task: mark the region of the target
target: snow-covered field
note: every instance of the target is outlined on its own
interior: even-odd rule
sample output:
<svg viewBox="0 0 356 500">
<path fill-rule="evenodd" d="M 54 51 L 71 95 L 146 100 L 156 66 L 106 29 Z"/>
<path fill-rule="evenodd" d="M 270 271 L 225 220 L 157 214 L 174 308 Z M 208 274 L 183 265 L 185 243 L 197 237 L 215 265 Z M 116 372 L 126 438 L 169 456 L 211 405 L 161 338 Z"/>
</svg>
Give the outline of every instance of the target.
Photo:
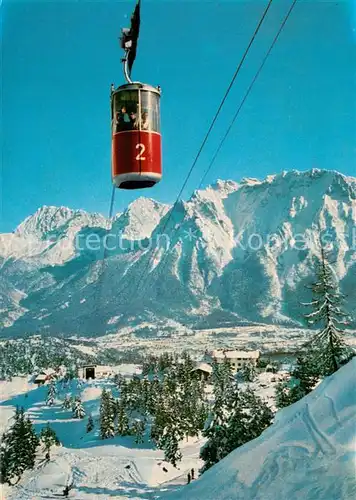
<svg viewBox="0 0 356 500">
<path fill-rule="evenodd" d="M 125 499 L 155 498 L 159 487 L 186 483 L 187 472 L 193 468 L 197 471 L 203 465 L 198 455 L 204 440 L 192 439 L 181 443 L 183 458 L 176 468 L 164 461 L 164 453 L 160 450 L 154 449 L 146 438 L 145 443 L 137 445 L 132 437 L 121 437 L 105 440 L 98 439 L 98 421 L 100 396 L 103 387 L 112 389 L 113 395 L 118 394 L 112 381 L 104 379 L 86 382 L 78 385 L 77 381 L 73 381 L 69 388 L 62 388 L 61 383 L 57 384 L 58 391 L 55 403 L 51 408 L 45 404 L 48 386 L 37 387 L 26 379 L 18 377 L 11 382 L 1 382 L 0 428 L 2 433 L 10 423 L 16 406 L 24 406 L 35 426 L 37 433 L 48 421 L 58 436 L 63 446 L 51 448 L 51 461 L 47 464 L 39 459 L 35 469 L 24 473 L 19 484 L 11 488 L 3 485 L 1 499 L 12 500 L 54 498 L 61 494 L 65 485 L 73 482 L 74 486 L 70 493 L 70 498 L 81 499 L 106 499 L 112 496 Z M 70 410 L 63 410 L 61 406 L 64 396 L 67 394 L 80 395 L 87 415 L 91 412 L 95 423 L 95 431 L 86 434 L 86 418 L 82 420 L 74 419 Z M 127 377 L 137 373 L 137 365 L 122 365 L 119 371 Z M 44 454 L 39 453 L 42 459 Z"/>
<path fill-rule="evenodd" d="M 10 422 L 16 405 L 24 406 L 34 423 L 37 431 L 49 421 L 63 445 L 52 449 L 50 463 L 38 461 L 35 469 L 25 472 L 18 485 L 12 487 L 4 486 L 1 498 L 8 500 L 50 499 L 60 496 L 66 484 L 74 482 L 68 497 L 78 499 L 105 499 L 113 497 L 125 499 L 226 500 L 242 499 L 281 500 L 303 498 L 307 500 L 352 500 L 356 494 L 356 433 L 356 358 L 323 382 L 307 397 L 278 413 L 273 425 L 257 439 L 236 450 L 198 479 L 186 485 L 187 473 L 193 467 L 197 475 L 202 463 L 198 455 L 204 440 L 193 439 L 181 443 L 183 458 L 176 468 L 164 461 L 163 452 L 153 448 L 146 438 L 144 444 L 136 445 L 131 437 L 99 440 L 98 433 L 99 398 L 103 387 L 112 389 L 116 397 L 117 393 L 112 381 L 104 379 L 80 383 L 73 381 L 70 386 L 62 389 L 59 382 L 57 398 L 53 407 L 46 406 L 47 386 L 37 387 L 20 378 L 1 384 L 0 426 L 3 431 Z M 86 420 L 73 419 L 71 411 L 61 409 L 61 402 L 67 392 L 80 395 L 87 415 L 92 413 L 96 430 L 86 434 Z M 284 374 L 262 373 L 251 387 L 273 407 L 274 386 Z M 128 377 L 137 372 L 137 365 L 122 365 L 119 371 Z"/>
</svg>

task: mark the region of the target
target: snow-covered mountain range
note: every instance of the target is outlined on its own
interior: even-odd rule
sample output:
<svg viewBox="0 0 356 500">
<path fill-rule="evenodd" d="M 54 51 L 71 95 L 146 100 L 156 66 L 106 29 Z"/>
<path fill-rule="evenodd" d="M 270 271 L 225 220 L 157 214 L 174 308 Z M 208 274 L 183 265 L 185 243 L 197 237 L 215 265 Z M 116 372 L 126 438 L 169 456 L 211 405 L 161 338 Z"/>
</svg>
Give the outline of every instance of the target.
<svg viewBox="0 0 356 500">
<path fill-rule="evenodd" d="M 118 332 L 126 325 L 145 324 L 144 335 L 156 335 L 150 326 L 175 321 L 188 329 L 253 323 L 302 324 L 303 310 L 299 303 L 310 299 L 310 292 L 306 287 L 313 279 L 313 263 L 318 252 L 320 228 L 324 239 L 333 243 L 332 256 L 334 268 L 347 299 L 347 308 L 351 313 L 356 308 L 356 179 L 336 172 L 315 170 L 304 172 L 292 171 L 268 177 L 264 180 L 245 179 L 240 182 L 223 181 L 193 194 L 189 201 L 182 201 L 174 208 L 141 196 L 111 222 L 101 215 L 54 207 L 43 207 L 23 222 L 13 233 L 0 235 L 0 322 L 3 336 L 42 333 L 73 335 L 99 335 Z"/>
</svg>

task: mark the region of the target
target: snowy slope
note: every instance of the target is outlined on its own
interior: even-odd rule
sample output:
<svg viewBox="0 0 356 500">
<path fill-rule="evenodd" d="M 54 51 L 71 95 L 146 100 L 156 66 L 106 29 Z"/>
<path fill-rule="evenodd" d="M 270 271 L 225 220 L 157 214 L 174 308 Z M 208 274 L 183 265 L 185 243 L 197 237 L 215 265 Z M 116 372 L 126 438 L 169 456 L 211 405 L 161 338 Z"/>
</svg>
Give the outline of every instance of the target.
<svg viewBox="0 0 356 500">
<path fill-rule="evenodd" d="M 179 500 L 190 498 L 197 500 L 228 500 L 243 499 L 260 500 L 293 499 L 302 498 L 306 500 L 350 500 L 356 497 L 356 439 L 355 435 L 356 415 L 356 357 L 351 362 L 323 382 L 308 396 L 277 414 L 274 424 L 257 439 L 234 451 L 219 463 L 203 474 L 200 479 L 171 494 L 163 495 L 159 498 Z"/>
<path fill-rule="evenodd" d="M 337 275 L 347 296 L 349 312 L 355 310 L 356 294 L 353 284 L 356 278 L 356 180 L 338 173 L 313 169 L 307 172 L 292 171 L 268 177 L 264 180 L 244 179 L 239 183 L 224 180 L 194 194 L 189 201 L 179 203 L 172 214 L 169 207 L 145 198 L 139 198 L 111 223 L 102 217 L 62 208 L 45 207 L 21 224 L 14 234 L 0 236 L 0 273 L 9 285 L 25 295 L 12 320 L 5 311 L 2 316 L 3 335 L 21 335 L 24 331 L 90 335 L 95 336 L 146 323 L 161 324 L 174 320 L 189 329 L 212 328 L 223 325 L 234 326 L 254 322 L 301 327 L 300 303 L 310 298 L 306 285 L 312 280 L 319 226 L 334 245 L 333 256 Z M 108 248 L 104 254 L 104 243 Z"/>
<path fill-rule="evenodd" d="M 40 449 L 36 468 L 25 472 L 18 485 L 11 488 L 3 486 L 3 495 L 7 500 L 50 499 L 60 496 L 65 484 L 73 482 L 70 498 L 94 500 L 114 497 L 123 499 L 218 500 L 252 499 L 261 500 L 291 499 L 322 500 L 350 500 L 355 497 L 356 489 L 355 471 L 356 445 L 355 437 L 356 405 L 355 385 L 356 379 L 356 358 L 351 362 L 323 382 L 310 394 L 297 403 L 279 412 L 272 426 L 259 437 L 236 450 L 188 486 L 186 484 L 187 473 L 193 466 L 197 474 L 202 464 L 198 454 L 205 441 L 193 439 L 182 443 L 183 460 L 175 468 L 164 461 L 162 451 L 154 449 L 147 439 L 140 445 L 136 445 L 131 437 L 102 440 L 98 438 L 99 399 L 102 388 L 111 389 L 117 397 L 113 382 L 107 379 L 90 381 L 80 385 L 74 380 L 69 387 L 58 383 L 58 398 L 51 408 L 45 404 L 47 387 L 36 387 L 20 377 L 2 384 L 0 414 L 0 433 L 10 424 L 16 405 L 24 406 L 35 425 L 37 432 L 49 421 L 62 443 L 61 447 L 52 449 L 50 463 L 40 463 L 44 453 Z M 87 415 L 91 412 L 96 428 L 88 434 L 85 430 L 88 416 L 81 420 L 73 419 L 71 412 L 61 408 L 65 394 L 80 395 Z M 261 396 L 271 400 L 274 374 L 265 373 L 260 376 L 261 387 L 254 383 L 254 387 Z M 116 370 L 127 377 L 139 372 L 136 365 L 120 365 Z"/>
<path fill-rule="evenodd" d="M 164 453 L 154 448 L 146 435 L 144 444 L 136 445 L 133 437 L 117 437 L 105 440 L 99 439 L 99 415 L 100 397 L 103 386 L 111 391 L 116 398 L 118 393 L 111 379 L 96 380 L 80 384 L 75 380 L 69 385 L 57 384 L 57 395 L 54 405 L 49 408 L 45 403 L 48 386 L 36 387 L 23 379 L 18 378 L 3 384 L 0 396 L 0 435 L 10 424 L 16 405 L 23 406 L 34 423 L 37 433 L 49 422 L 63 445 L 51 450 L 51 459 L 48 464 L 41 462 L 44 456 L 43 451 L 39 450 L 35 469 L 24 472 L 19 484 L 13 487 L 3 486 L 3 493 L 6 500 L 51 499 L 61 494 L 65 485 L 73 481 L 74 485 L 69 498 L 94 500 L 114 497 L 125 499 L 147 499 L 154 498 L 158 488 L 162 484 L 172 481 L 176 484 L 183 484 L 188 471 L 193 467 L 197 470 L 203 464 L 199 458 L 199 451 L 203 441 L 194 439 L 182 443 L 184 457 L 176 469 L 164 460 Z M 62 409 L 62 403 L 66 394 L 80 395 L 86 412 L 86 417 L 82 420 L 72 418 L 72 411 Z M 128 377 L 140 371 L 136 365 L 119 365 L 116 371 Z M 85 432 L 89 412 L 94 419 L 95 429 L 89 433 Z"/>
</svg>

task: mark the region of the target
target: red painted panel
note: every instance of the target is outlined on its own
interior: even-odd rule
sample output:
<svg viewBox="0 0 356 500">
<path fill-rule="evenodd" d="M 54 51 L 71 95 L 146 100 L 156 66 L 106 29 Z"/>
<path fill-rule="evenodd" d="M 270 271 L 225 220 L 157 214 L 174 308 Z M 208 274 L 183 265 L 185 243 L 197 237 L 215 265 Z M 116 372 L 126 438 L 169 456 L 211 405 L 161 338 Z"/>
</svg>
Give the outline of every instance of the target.
<svg viewBox="0 0 356 500">
<path fill-rule="evenodd" d="M 133 172 L 152 172 L 160 175 L 162 171 L 161 162 L 161 135 L 157 133 L 142 131 L 126 131 L 120 133 L 114 134 L 112 138 L 112 174 L 114 178 L 117 175 Z"/>
</svg>

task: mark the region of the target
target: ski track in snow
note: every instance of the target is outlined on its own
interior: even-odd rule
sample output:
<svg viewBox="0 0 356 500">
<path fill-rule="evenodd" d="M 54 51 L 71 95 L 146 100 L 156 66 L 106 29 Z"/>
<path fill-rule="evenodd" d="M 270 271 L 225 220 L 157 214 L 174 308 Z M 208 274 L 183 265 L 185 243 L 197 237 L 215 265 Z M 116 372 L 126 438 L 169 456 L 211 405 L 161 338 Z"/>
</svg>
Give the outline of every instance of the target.
<svg viewBox="0 0 356 500">
<path fill-rule="evenodd" d="M 309 403 L 306 403 L 304 413 L 304 422 L 307 428 L 317 447 L 323 454 L 332 453 L 336 451 L 334 446 L 331 443 L 328 437 L 325 433 L 321 431 L 314 419 L 311 413 Z"/>
</svg>

